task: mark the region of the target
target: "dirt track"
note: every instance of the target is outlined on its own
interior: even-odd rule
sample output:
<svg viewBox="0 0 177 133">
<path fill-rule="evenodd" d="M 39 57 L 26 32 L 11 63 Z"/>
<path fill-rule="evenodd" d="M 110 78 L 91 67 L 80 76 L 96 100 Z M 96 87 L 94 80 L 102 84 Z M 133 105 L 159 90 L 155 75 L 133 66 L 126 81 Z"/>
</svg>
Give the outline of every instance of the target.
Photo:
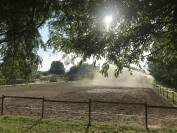
<svg viewBox="0 0 177 133">
<path fill-rule="evenodd" d="M 157 94 L 153 89 L 149 88 L 139 88 L 133 87 L 135 88 L 125 87 L 114 87 L 94 86 L 86 87 L 80 86 L 75 83 L 53 83 L 51 84 L 43 84 L 8 86 L 1 86 L 0 91 L 0 95 L 8 95 L 27 96 L 31 96 L 40 97 L 44 96 L 48 99 L 66 100 L 77 101 L 87 101 L 88 99 L 108 101 L 129 102 L 138 102 L 143 103 L 147 99 L 148 104 L 152 105 L 173 106 L 173 105 Z M 100 121 L 104 122 L 106 121 L 131 123 L 132 122 L 143 124 L 144 120 L 144 106 L 137 106 L 117 105 L 101 104 L 97 104 L 93 103 L 92 110 L 92 119 L 96 121 Z M 69 119 L 79 119 L 87 121 L 88 111 L 88 105 L 74 104 L 49 103 L 48 103 L 46 101 L 45 106 L 45 117 L 63 117 Z M 5 104 L 5 114 L 11 114 L 34 115 L 40 115 L 41 109 L 41 100 L 32 100 L 10 99 L 6 99 Z M 158 126 L 156 127 L 163 126 L 177 126 L 177 119 L 173 119 L 177 116 L 177 111 L 175 110 L 150 109 L 149 109 L 148 110 L 149 124 Z M 169 118 L 167 120 L 163 118 Z"/>
</svg>

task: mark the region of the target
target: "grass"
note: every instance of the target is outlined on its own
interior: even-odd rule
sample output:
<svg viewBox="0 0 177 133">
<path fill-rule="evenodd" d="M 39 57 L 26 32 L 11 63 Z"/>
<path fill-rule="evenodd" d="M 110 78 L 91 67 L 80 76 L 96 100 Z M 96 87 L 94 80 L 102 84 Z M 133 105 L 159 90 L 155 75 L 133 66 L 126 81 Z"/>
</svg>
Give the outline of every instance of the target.
<svg viewBox="0 0 177 133">
<path fill-rule="evenodd" d="M 80 121 L 71 121 L 59 119 L 41 119 L 34 117 L 13 116 L 1 116 L 0 119 L 0 133 L 84 133 L 87 125 L 83 123 Z M 94 123 L 89 130 L 90 133 L 137 133 L 147 133 L 147 131 L 143 127 L 135 125 L 119 125 L 108 123 Z M 177 129 L 158 129 L 154 130 L 149 131 L 152 133 L 177 133 Z"/>
</svg>

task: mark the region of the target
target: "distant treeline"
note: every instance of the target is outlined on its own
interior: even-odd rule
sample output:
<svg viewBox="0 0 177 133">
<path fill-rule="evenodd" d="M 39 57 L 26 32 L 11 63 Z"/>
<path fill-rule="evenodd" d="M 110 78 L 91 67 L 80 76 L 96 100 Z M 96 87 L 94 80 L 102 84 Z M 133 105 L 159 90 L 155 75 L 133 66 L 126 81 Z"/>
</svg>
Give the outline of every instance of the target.
<svg viewBox="0 0 177 133">
<path fill-rule="evenodd" d="M 68 72 L 67 73 L 62 62 L 58 61 L 54 61 L 53 63 L 52 61 L 51 68 L 50 67 L 49 71 L 42 72 L 38 72 L 36 75 L 36 78 L 39 79 L 43 80 L 56 81 L 58 77 L 59 78 L 65 80 L 77 80 L 85 78 L 93 78 L 94 74 L 94 72 L 96 69 L 96 67 L 92 65 L 88 64 L 85 63 L 80 65 L 76 65 L 72 66 Z"/>
<path fill-rule="evenodd" d="M 4 78 L 3 77 L 2 73 L 0 73 L 0 84 L 19 84 L 32 82 L 41 81 L 45 81 L 54 82 L 61 81 L 77 80 L 85 78 L 93 78 L 94 74 L 94 72 L 96 69 L 96 67 L 92 65 L 84 63 L 80 65 L 76 65 L 72 66 L 68 72 L 66 72 L 65 68 L 63 63 L 59 61 L 53 61 L 49 70 L 47 71 L 36 71 L 33 75 L 31 79 L 29 80 L 24 79 L 21 77 L 14 79 L 8 79 L 8 80 Z"/>
</svg>

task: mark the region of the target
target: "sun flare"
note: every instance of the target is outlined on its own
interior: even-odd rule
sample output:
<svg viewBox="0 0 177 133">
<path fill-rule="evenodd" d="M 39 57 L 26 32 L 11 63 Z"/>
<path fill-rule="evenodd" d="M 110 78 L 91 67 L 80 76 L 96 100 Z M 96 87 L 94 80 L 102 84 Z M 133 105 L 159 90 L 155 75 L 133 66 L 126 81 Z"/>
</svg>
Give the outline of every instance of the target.
<svg viewBox="0 0 177 133">
<path fill-rule="evenodd" d="M 104 18 L 104 20 L 105 24 L 108 25 L 112 22 L 113 19 L 111 15 L 107 16 Z"/>
<path fill-rule="evenodd" d="M 108 30 L 112 21 L 113 21 L 113 19 L 112 15 L 107 15 L 106 17 L 105 15 L 104 22 L 105 23 L 107 30 Z"/>
</svg>

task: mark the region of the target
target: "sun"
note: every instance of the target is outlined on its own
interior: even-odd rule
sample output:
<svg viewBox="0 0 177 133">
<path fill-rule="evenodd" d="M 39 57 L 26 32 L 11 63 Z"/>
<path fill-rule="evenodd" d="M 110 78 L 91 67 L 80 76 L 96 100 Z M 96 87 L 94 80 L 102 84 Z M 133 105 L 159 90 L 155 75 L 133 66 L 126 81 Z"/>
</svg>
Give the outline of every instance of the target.
<svg viewBox="0 0 177 133">
<path fill-rule="evenodd" d="M 106 25 L 110 25 L 110 24 L 112 21 L 113 20 L 112 15 L 107 15 L 109 16 L 105 16 L 104 21 L 104 22 Z"/>
<path fill-rule="evenodd" d="M 106 17 L 105 15 L 104 22 L 105 24 L 108 31 L 110 25 L 113 20 L 113 19 L 112 15 L 107 15 Z"/>
</svg>

